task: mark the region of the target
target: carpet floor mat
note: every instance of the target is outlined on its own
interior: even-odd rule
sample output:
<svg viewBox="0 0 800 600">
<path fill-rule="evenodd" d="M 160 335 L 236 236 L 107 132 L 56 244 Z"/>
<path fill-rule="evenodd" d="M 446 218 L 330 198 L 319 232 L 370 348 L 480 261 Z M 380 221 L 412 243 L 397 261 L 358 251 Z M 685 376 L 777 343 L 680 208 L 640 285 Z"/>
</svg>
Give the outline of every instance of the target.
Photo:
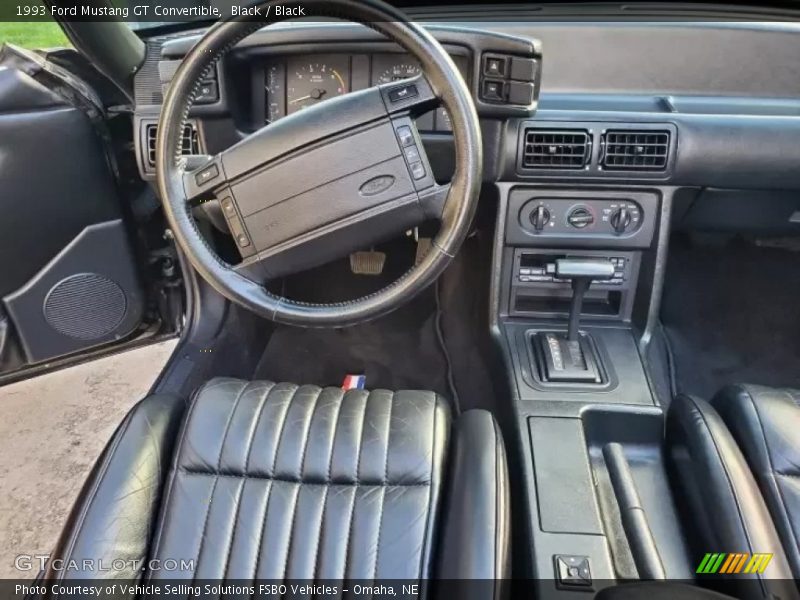
<svg viewBox="0 0 800 600">
<path fill-rule="evenodd" d="M 709 398 L 721 387 L 730 383 L 751 383 L 767 385 L 800 387 L 800 253 L 774 247 L 764 247 L 738 239 L 723 245 L 703 243 L 676 236 L 671 243 L 661 317 L 672 358 L 672 374 L 677 391 Z"/>
<path fill-rule="evenodd" d="M 278 326 L 272 334 L 254 374 L 255 378 L 339 386 L 347 374 L 365 374 L 367 389 L 421 389 L 434 391 L 453 401 L 453 386 L 458 391 L 454 409 L 484 408 L 494 410 L 495 396 L 490 373 L 490 350 L 488 314 L 489 259 L 490 237 L 475 235 L 468 240 L 436 286 L 432 286 L 404 306 L 383 317 L 361 325 L 339 329 L 312 329 Z M 416 247 L 412 240 L 399 240 L 384 249 L 388 256 L 382 276 L 357 275 L 352 273 L 348 261 L 339 261 L 289 279 L 281 292 L 292 298 L 313 302 L 330 302 L 354 298 L 374 291 L 396 279 L 412 265 Z M 447 348 L 447 356 L 439 338 L 440 329 Z M 437 312 L 437 294 L 441 311 Z"/>
</svg>

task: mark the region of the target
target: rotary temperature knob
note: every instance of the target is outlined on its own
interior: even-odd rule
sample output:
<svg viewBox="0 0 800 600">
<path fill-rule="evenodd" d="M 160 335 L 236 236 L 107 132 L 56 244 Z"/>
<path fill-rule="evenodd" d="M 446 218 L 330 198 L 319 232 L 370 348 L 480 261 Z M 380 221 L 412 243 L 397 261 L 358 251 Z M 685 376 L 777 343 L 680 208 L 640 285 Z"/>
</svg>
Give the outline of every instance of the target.
<svg viewBox="0 0 800 600">
<path fill-rule="evenodd" d="M 540 204 L 530 213 L 530 221 L 533 226 L 535 231 L 541 232 L 550 221 L 551 217 L 551 213 L 544 205 Z"/>
</svg>

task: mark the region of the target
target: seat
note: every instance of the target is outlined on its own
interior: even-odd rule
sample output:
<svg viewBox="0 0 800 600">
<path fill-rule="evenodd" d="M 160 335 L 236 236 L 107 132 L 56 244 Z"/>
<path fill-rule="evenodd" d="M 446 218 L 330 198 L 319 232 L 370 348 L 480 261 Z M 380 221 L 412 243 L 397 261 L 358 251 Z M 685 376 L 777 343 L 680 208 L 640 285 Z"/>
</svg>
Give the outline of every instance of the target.
<svg viewBox="0 0 800 600">
<path fill-rule="evenodd" d="M 777 389 L 753 385 L 733 385 L 722 389 L 712 400 L 712 404 L 720 414 L 731 432 L 744 456 L 770 511 L 795 578 L 800 579 L 800 390 Z"/>
<path fill-rule="evenodd" d="M 129 413 L 109 443 L 83 489 L 48 564 L 45 577 L 50 580 L 110 577 L 139 581 L 186 578 L 191 580 L 266 581 L 481 579 L 494 580 L 507 576 L 509 567 L 509 502 L 506 460 L 501 434 L 490 412 L 470 410 L 452 421 L 447 401 L 432 392 L 343 390 L 318 386 L 218 378 L 206 383 L 189 402 L 162 394 L 145 398 Z M 493 582 L 482 597 L 496 597 L 501 591 Z M 121 568 L 102 571 L 100 560 Z"/>
<path fill-rule="evenodd" d="M 700 575 L 703 583 L 739 598 L 798 598 L 798 593 L 784 548 L 763 497 L 739 446 L 720 415 L 708 401 L 686 395 L 678 395 L 669 407 L 666 426 L 666 449 L 673 494 L 682 514 L 687 540 L 691 547 L 694 564 L 699 566 L 706 553 L 768 553 L 773 555 L 764 573 L 749 573 Z"/>
</svg>

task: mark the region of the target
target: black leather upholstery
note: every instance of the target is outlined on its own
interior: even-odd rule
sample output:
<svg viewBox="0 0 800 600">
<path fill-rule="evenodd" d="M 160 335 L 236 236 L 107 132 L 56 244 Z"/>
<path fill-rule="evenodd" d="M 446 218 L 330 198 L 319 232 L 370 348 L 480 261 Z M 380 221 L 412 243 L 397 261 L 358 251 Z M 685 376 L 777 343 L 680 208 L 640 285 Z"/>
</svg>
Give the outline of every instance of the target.
<svg viewBox="0 0 800 600">
<path fill-rule="evenodd" d="M 494 578 L 508 573 L 508 485 L 502 439 L 492 416 L 484 411 L 468 411 L 452 426 L 447 402 L 432 392 L 348 390 L 216 378 L 205 385 L 191 401 L 178 436 L 174 434 L 183 403 L 164 397 L 149 398 L 136 407 L 110 443 L 53 556 L 59 558 L 148 557 L 150 561 L 183 560 L 182 571 L 149 570 L 145 579 L 177 578 L 244 580 L 413 579 L 447 576 L 454 577 Z M 448 453 L 454 455 L 447 473 Z M 174 451 L 169 440 L 178 438 Z M 441 510 L 446 495 L 446 514 Z"/>
<path fill-rule="evenodd" d="M 682 506 L 697 565 L 706 552 L 774 553 L 773 558 L 764 574 L 740 574 L 731 576 L 727 590 L 737 597 L 748 598 L 767 597 L 771 594 L 778 598 L 795 598 L 798 590 L 791 583 L 792 575 L 779 538 L 763 498 L 742 454 L 720 416 L 707 401 L 680 394 L 673 402 L 668 413 L 666 437 L 676 499 Z M 715 574 L 715 582 L 724 578 Z"/>
<path fill-rule="evenodd" d="M 510 577 L 507 534 L 509 527 L 510 503 L 505 452 L 501 434 L 490 413 L 480 410 L 465 412 L 457 422 L 449 483 L 449 496 L 444 515 L 444 530 L 442 544 L 445 551 L 440 553 L 439 577 L 446 579 L 502 579 Z M 493 549 L 475 545 L 475 540 L 483 540 L 494 545 Z"/>
<path fill-rule="evenodd" d="M 174 443 L 186 403 L 171 396 L 157 395 L 143 400 L 126 416 L 102 454 L 82 490 L 51 557 L 45 575 L 46 579 L 77 579 L 114 576 L 120 579 L 135 579 L 140 577 L 134 563 L 147 560 L 151 535 L 164 485 L 165 474 L 169 469 Z M 101 558 L 107 560 L 122 560 L 126 567 L 100 573 L 98 562 L 83 563 L 84 560 L 96 561 Z M 69 561 L 78 561 L 79 569 L 68 568 Z"/>
<path fill-rule="evenodd" d="M 737 385 L 726 387 L 718 393 L 712 401 L 730 430 L 744 455 L 767 503 L 795 577 L 800 579 L 800 391 L 787 389 L 775 389 L 752 385 Z"/>
</svg>

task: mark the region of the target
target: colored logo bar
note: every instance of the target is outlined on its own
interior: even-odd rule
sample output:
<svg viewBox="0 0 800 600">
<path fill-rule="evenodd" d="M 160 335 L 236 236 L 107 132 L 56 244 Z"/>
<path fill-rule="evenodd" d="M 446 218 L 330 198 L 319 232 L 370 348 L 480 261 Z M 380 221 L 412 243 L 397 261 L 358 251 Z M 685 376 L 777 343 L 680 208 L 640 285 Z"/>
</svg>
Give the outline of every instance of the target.
<svg viewBox="0 0 800 600">
<path fill-rule="evenodd" d="M 737 574 L 741 573 L 750 574 L 762 574 L 773 557 L 772 553 L 706 553 L 696 571 L 699 574 Z"/>
</svg>

